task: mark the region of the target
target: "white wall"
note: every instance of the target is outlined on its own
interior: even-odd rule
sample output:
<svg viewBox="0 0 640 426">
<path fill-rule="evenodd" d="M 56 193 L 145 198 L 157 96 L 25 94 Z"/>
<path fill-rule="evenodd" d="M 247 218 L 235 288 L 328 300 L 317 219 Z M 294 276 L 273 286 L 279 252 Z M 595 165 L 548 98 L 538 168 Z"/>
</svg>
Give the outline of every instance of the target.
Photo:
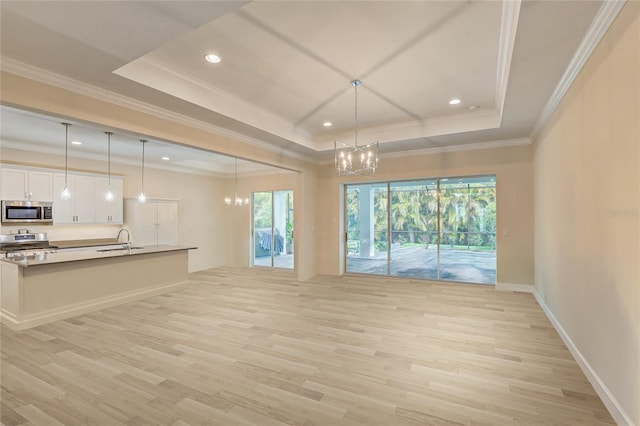
<svg viewBox="0 0 640 426">
<path fill-rule="evenodd" d="M 229 257 L 224 242 L 227 238 L 227 228 L 221 220 L 214 220 L 223 216 L 225 180 L 206 176 L 145 168 L 145 194 L 150 198 L 161 198 L 178 199 L 178 244 L 183 245 L 191 245 L 199 247 L 189 253 L 189 271 L 191 272 L 229 264 Z M 121 227 L 116 225 L 54 225 L 52 226 L 29 226 L 29 230 L 47 232 L 51 241 L 79 239 L 114 238 Z M 0 154 L 1 162 L 39 167 L 59 168 L 64 163 L 64 157 L 52 155 L 2 148 Z M 112 174 L 122 176 L 124 180 L 124 197 L 135 197 L 140 191 L 140 168 L 118 164 L 112 164 Z M 105 173 L 105 163 L 98 161 L 69 158 L 69 170 L 97 173 Z M 3 226 L 1 232 L 13 232 L 25 226 L 15 227 Z"/>
<path fill-rule="evenodd" d="M 540 298 L 572 343 L 574 351 L 603 400 L 619 423 L 640 425 L 640 105 L 640 2 L 628 2 L 582 70 L 535 144 L 535 288 Z"/>
</svg>

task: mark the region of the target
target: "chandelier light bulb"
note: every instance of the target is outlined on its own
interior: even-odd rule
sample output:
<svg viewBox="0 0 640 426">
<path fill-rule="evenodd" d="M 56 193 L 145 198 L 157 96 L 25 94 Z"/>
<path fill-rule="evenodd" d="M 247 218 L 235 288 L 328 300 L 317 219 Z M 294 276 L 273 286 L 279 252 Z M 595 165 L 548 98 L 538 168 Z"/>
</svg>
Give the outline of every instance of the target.
<svg viewBox="0 0 640 426">
<path fill-rule="evenodd" d="M 249 204 L 249 199 L 247 198 L 244 199 L 238 196 L 237 185 L 238 187 L 237 180 L 237 158 L 235 158 L 234 165 L 234 178 L 235 196 L 234 198 L 228 197 L 228 196 L 224 198 L 224 202 L 228 205 L 243 206 Z"/>
</svg>

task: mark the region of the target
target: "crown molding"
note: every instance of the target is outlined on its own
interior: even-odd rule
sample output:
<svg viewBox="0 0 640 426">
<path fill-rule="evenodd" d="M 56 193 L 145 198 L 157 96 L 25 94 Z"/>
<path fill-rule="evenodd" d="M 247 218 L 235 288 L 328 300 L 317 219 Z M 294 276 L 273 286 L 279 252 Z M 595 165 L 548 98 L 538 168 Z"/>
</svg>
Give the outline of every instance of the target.
<svg viewBox="0 0 640 426">
<path fill-rule="evenodd" d="M 428 148 L 408 151 L 402 151 L 380 154 L 381 160 L 385 159 L 406 157 L 411 156 L 430 155 L 442 153 L 489 149 L 509 147 L 525 145 L 530 145 L 532 142 L 530 138 L 519 138 L 515 139 L 511 139 L 472 143 L 467 144 Z M 323 165 L 331 164 L 335 161 L 333 159 L 321 161 Z"/>
<path fill-rule="evenodd" d="M 311 161 L 308 156 L 284 150 L 276 146 L 252 137 L 205 122 L 144 102 L 122 95 L 49 71 L 21 62 L 5 56 L 0 56 L 0 70 L 26 78 L 86 96 L 151 115 L 160 118 L 202 130 L 235 140 L 291 158 L 307 162 Z"/>
<path fill-rule="evenodd" d="M 384 158 L 394 158 L 407 156 L 428 155 L 449 152 L 455 152 L 475 150 L 491 149 L 516 146 L 527 145 L 531 144 L 531 139 L 527 138 L 520 138 L 516 139 L 512 139 L 491 141 L 439 147 L 428 148 L 416 150 L 412 150 L 409 152 L 398 152 L 386 154 L 383 155 Z"/>
<path fill-rule="evenodd" d="M 521 0 L 504 0 L 502 4 L 501 26 L 498 53 L 497 73 L 496 78 L 495 100 L 496 108 L 499 114 L 500 122 L 502 121 L 502 115 L 507 91 L 510 69 L 515 42 L 521 4 Z"/>
<path fill-rule="evenodd" d="M 530 138 L 535 141 L 546 124 L 577 77 L 583 67 L 607 31 L 626 2 L 626 0 L 606 0 L 603 3 L 591 24 L 568 66 L 555 89 L 541 113 L 533 128 Z"/>
<path fill-rule="evenodd" d="M 419 121 L 406 122 L 360 129 L 358 134 L 360 142 L 364 145 L 378 141 L 380 145 L 392 144 L 398 141 L 402 141 L 436 136 L 497 128 L 500 124 L 500 119 L 498 111 L 491 109 L 481 111 L 477 110 L 465 113 Z M 334 141 L 354 139 L 354 131 L 349 131 L 325 135 L 316 141 L 318 149 L 325 150 L 333 150 Z"/>
</svg>

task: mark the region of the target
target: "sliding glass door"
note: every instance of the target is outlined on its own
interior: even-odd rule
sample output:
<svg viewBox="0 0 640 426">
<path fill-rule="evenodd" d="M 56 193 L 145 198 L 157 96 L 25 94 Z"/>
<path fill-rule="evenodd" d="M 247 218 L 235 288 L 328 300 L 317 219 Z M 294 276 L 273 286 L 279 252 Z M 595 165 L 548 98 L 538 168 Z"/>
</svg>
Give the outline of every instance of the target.
<svg viewBox="0 0 640 426">
<path fill-rule="evenodd" d="M 467 282 L 496 283 L 496 211 L 495 182 L 491 176 L 488 182 L 486 177 L 440 179 L 440 279 Z"/>
<path fill-rule="evenodd" d="M 388 184 L 367 184 L 365 185 L 349 185 L 346 192 L 347 235 L 346 250 L 348 256 L 347 267 L 347 272 L 360 272 L 385 275 L 388 273 L 388 213 L 387 209 L 388 197 Z"/>
<path fill-rule="evenodd" d="M 346 218 L 346 272 L 359 273 L 479 283 L 496 283 L 495 215 L 495 176 L 483 177 L 451 178 L 347 185 L 345 193 Z"/>
<path fill-rule="evenodd" d="M 293 190 L 285 191 L 255 192 L 252 197 L 253 228 L 252 233 L 252 265 L 257 266 L 293 269 L 294 265 L 293 234 Z"/>
<path fill-rule="evenodd" d="M 437 213 L 438 209 L 437 188 L 437 182 L 432 180 L 425 181 L 395 182 L 390 183 L 390 211 L 391 241 L 389 274 L 395 276 L 413 276 L 428 279 L 437 279 L 438 260 L 437 255 Z"/>
</svg>

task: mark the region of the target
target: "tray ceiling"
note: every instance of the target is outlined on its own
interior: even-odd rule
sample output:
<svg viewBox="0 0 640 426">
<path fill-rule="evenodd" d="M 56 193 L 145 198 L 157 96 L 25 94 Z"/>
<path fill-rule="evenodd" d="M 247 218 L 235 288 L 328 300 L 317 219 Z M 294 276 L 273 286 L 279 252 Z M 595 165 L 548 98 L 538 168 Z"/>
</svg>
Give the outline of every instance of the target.
<svg viewBox="0 0 640 426">
<path fill-rule="evenodd" d="M 118 96 L 196 120 L 233 135 L 311 158 L 328 158 L 335 140 L 352 143 L 354 123 L 354 93 L 349 81 L 362 79 L 359 95 L 360 143 L 379 141 L 383 153 L 527 139 L 600 10 L 603 2 L 465 1 L 332 2 L 321 1 L 191 2 L 45 2 L 2 1 L 2 69 L 42 76 L 56 72 L 83 85 L 100 88 Z M 212 52 L 223 58 L 217 65 L 206 62 L 203 57 Z M 449 105 L 451 98 L 461 98 L 462 104 Z M 324 128 L 325 120 L 334 124 Z"/>
</svg>

